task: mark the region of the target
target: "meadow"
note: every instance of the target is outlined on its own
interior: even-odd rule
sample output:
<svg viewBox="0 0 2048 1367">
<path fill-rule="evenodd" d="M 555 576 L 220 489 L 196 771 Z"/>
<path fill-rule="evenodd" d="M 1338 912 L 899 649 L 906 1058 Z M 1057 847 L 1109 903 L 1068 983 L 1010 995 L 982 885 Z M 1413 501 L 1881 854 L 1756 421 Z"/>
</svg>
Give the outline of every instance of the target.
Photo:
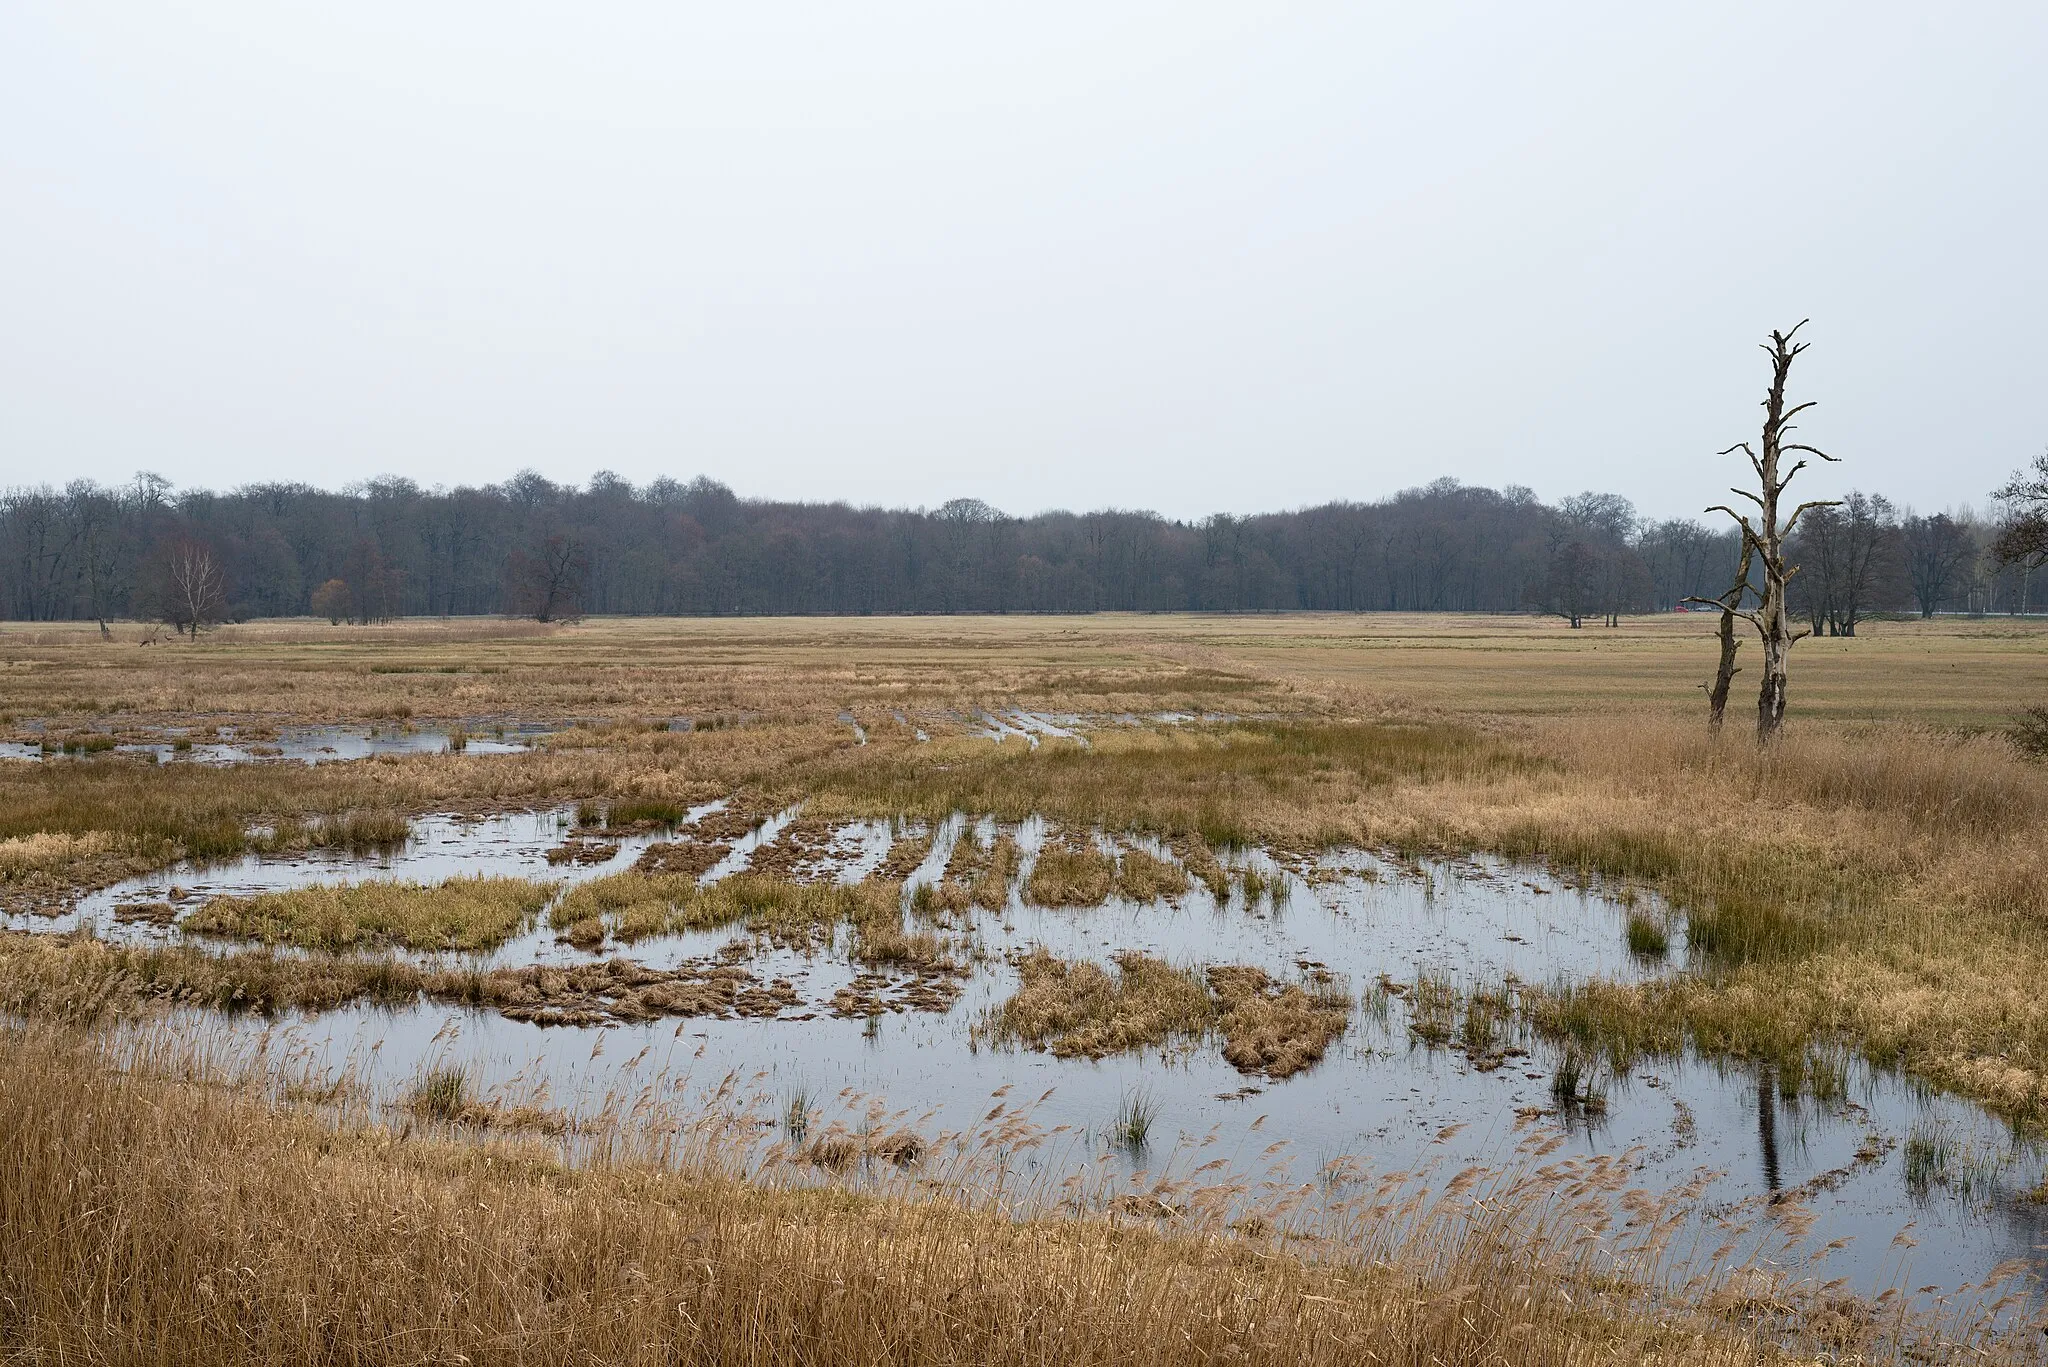
<svg viewBox="0 0 2048 1367">
<path fill-rule="evenodd" d="M 614 1361 L 1747 1361 L 1822 1353 L 1962 1352 L 1882 1298 L 1748 1281 L 1755 1267 L 1659 1287 L 1663 1211 L 1643 1210 L 1642 1249 L 1591 1256 L 1572 1194 L 1619 1198 L 1612 1174 L 1503 1178 L 1374 1200 L 1303 1222 L 1000 1209 L 935 1176 L 936 1157 L 855 1185 L 782 1183 L 720 1143 L 649 1139 L 644 1116 L 520 1128 L 448 1081 L 395 1111 L 205 1052 L 208 1014 L 269 1016 L 415 1001 L 579 1025 L 797 1009 L 746 944 L 840 955 L 850 974 L 835 1014 L 874 1027 L 898 997 L 940 1011 L 995 965 L 971 921 L 1017 907 L 1165 906 L 1194 894 L 1279 917 L 1285 887 L 1314 888 L 1332 851 L 1369 850 L 1394 863 L 1495 856 L 1635 906 L 1627 943 L 1646 959 L 1686 946 L 1675 971 L 1503 984 L 1349 983 L 1230 961 L 1174 962 L 1122 945 L 1100 963 L 1038 947 L 1005 966 L 1018 985 L 973 1025 L 975 1040 L 1074 1060 L 1208 1049 L 1263 1086 L 1337 1066 L 1325 1051 L 1393 1008 L 1492 1068 L 1515 1037 L 1616 1077 L 1687 1057 L 1764 1070 L 1791 1094 L 1838 1092 L 1842 1056 L 1982 1107 L 2025 1137 L 2048 1121 L 2048 769 L 2005 734 L 2022 709 L 2048 702 L 2048 624 L 1995 619 L 1888 622 L 1795 649 L 1787 734 L 1759 753 L 1739 709 L 1712 739 L 1700 690 L 1714 655 L 1706 617 L 1673 616 L 1573 631 L 1555 620 L 1374 616 L 642 620 L 239 625 L 172 642 L 51 623 L 0 628 L 0 739 L 41 758 L 0 761 L 0 1039 L 0 1221 L 0 1346 L 25 1360 Z M 291 890 L 135 905 L 133 942 L 60 920 L 82 897 L 192 861 L 377 856 L 425 812 L 469 815 L 569 810 L 554 867 L 523 876 Z M 257 753 L 298 729 L 340 725 L 444 736 L 445 752 L 212 765 L 119 747 L 228 739 Z M 735 935 L 722 962 L 629 963 L 629 955 L 683 936 Z M 856 828 L 886 847 L 851 885 L 814 879 Z M 2011 1320 L 1972 1329 L 1967 1351 L 2024 1360 L 2040 1336 Z M 566 966 L 456 957 L 561 941 Z M 543 729 L 532 748 L 484 754 L 468 741 Z M 934 844 L 964 813 L 991 836 Z"/>
</svg>

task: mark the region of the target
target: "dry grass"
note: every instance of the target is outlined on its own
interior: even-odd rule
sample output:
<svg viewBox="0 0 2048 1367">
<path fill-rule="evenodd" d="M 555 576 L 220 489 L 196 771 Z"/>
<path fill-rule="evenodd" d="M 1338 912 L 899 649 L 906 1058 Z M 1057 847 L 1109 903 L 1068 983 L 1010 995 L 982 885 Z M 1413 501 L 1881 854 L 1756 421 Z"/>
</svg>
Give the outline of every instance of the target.
<svg viewBox="0 0 2048 1367">
<path fill-rule="evenodd" d="M 1304 1070 L 1322 1058 L 1329 1045 L 1346 1031 L 1353 1002 L 1348 991 L 1330 983 L 1315 987 L 1275 982 L 1265 971 L 1252 966 L 1234 965 L 1210 968 L 1206 976 L 1219 1013 L 1218 1026 L 1224 1038 L 1223 1057 L 1240 1071 L 1282 1078 Z"/>
<path fill-rule="evenodd" d="M 1001 833 L 985 846 L 971 829 L 962 833 L 953 845 L 940 879 L 926 893 L 922 888 L 916 904 L 923 910 L 963 911 L 972 906 L 997 912 L 1007 905 L 1012 881 L 1021 862 L 1021 854 L 1013 836 Z"/>
<path fill-rule="evenodd" d="M 872 816 L 908 813 L 938 820 L 954 810 L 986 814 L 1011 823 L 1038 814 L 1075 829 L 1138 830 L 1199 837 L 1210 844 L 1239 844 L 1264 838 L 1307 847 L 1345 839 L 1343 828 L 1316 823 L 1314 815 L 1362 792 L 1385 791 L 1406 782 L 1483 778 L 1525 770 L 1535 762 L 1527 755 L 1461 726 L 1319 722 L 1244 722 L 1216 726 L 1105 732 L 1087 750 L 1063 744 L 1031 750 L 960 739 L 916 747 L 867 747 L 876 754 L 830 757 L 805 774 L 804 781 L 821 813 Z"/>
<path fill-rule="evenodd" d="M 1200 1038 L 1213 1020 L 1212 1002 L 1199 974 L 1131 950 L 1118 956 L 1114 973 L 1087 961 L 1061 960 L 1040 946 L 1017 962 L 1020 984 L 1016 993 L 977 1025 L 977 1036 L 993 1041 L 1012 1040 L 1047 1050 L 1058 1057 L 1100 1057 L 1162 1044 L 1170 1040 Z"/>
<path fill-rule="evenodd" d="M 1019 1042 L 1064 1057 L 1099 1057 L 1178 1042 L 1191 1043 L 1213 1032 L 1222 1035 L 1224 1058 L 1241 1071 L 1282 1079 L 1311 1066 L 1346 1029 L 1353 1004 L 1347 991 L 1328 985 L 1318 988 L 1276 983 L 1264 970 L 1244 965 L 1223 965 L 1202 971 L 1179 968 L 1133 950 L 1117 956 L 1114 973 L 1089 962 L 1062 960 L 1040 947 L 1018 960 L 1019 989 L 975 1027 L 977 1039 Z"/>
<path fill-rule="evenodd" d="M 906 1202 L 734 1183 L 714 1161 L 667 1173 L 622 1165 L 570 1171 L 531 1147 L 444 1142 L 270 1109 L 246 1086 L 194 1085 L 112 1068 L 91 1048 L 44 1033 L 12 1034 L 0 1083 L 0 1347 L 31 1361 L 267 1363 L 485 1361 L 509 1364 L 803 1362 L 1350 1363 L 1755 1363 L 1779 1356 L 1731 1324 L 1700 1314 L 1630 1315 L 1628 1293 L 1588 1254 L 1579 1219 L 1545 1218 L 1541 1184 L 1491 1192 L 1474 1220 L 1469 1201 L 1362 1209 L 1332 1246 L 1354 1253 L 1309 1262 L 1278 1247 L 1148 1233 L 1100 1220 L 1013 1221 L 943 1201 Z M 889 1155 L 916 1159 L 906 1139 Z M 191 1070 L 168 1059 L 152 1072 Z"/>
<path fill-rule="evenodd" d="M 456 877 L 434 885 L 395 881 L 313 886 L 247 897 L 216 897 L 188 915 L 182 924 L 192 932 L 330 952 L 390 946 L 427 951 L 474 951 L 494 948 L 526 927 L 552 896 L 552 886 L 519 878 Z"/>
<path fill-rule="evenodd" d="M 1050 839 L 1039 853 L 1024 887 L 1025 900 L 1036 905 L 1058 907 L 1098 906 L 1108 898 L 1116 870 L 1115 862 L 1091 842 L 1081 839 Z"/>
<path fill-rule="evenodd" d="M 1130 901 L 1147 902 L 1180 896 L 1189 890 L 1190 883 L 1187 873 L 1179 865 L 1137 849 L 1126 849 L 1119 855 L 1114 888 L 1117 895 Z"/>
</svg>

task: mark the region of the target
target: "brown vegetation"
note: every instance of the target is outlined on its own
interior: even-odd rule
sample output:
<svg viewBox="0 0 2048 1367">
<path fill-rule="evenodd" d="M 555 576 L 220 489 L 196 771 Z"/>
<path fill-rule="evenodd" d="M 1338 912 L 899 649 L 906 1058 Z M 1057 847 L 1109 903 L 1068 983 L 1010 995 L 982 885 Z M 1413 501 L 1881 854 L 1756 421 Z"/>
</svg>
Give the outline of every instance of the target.
<svg viewBox="0 0 2048 1367">
<path fill-rule="evenodd" d="M 1116 867 L 1111 858 L 1086 839 L 1061 838 L 1048 840 L 1037 856 L 1024 888 L 1025 900 L 1037 905 L 1063 907 L 1100 905 L 1109 895 Z"/>
<path fill-rule="evenodd" d="M 552 886 L 519 878 L 455 877 L 435 885 L 393 881 L 317 885 L 246 897 L 216 896 L 184 918 L 183 928 L 196 933 L 333 952 L 390 946 L 429 951 L 492 949 L 525 927 L 552 896 Z"/>
<path fill-rule="evenodd" d="M 1328 985 L 1314 988 L 1276 982 L 1260 968 L 1243 965 L 1215 966 L 1203 972 L 1177 968 L 1133 950 L 1117 955 L 1114 973 L 1088 962 L 1061 960 L 1040 947 L 1018 960 L 1019 990 L 976 1027 L 977 1035 L 992 1041 L 1013 1040 L 1065 1057 L 1093 1058 L 1222 1033 L 1224 1058 L 1241 1071 L 1281 1079 L 1311 1066 L 1346 1029 L 1352 1004 L 1348 993 Z"/>
<path fill-rule="evenodd" d="M 1044 815 L 1069 832 L 1102 831 L 1124 848 L 1108 887 L 1171 897 L 1173 861 L 1139 859 L 1126 834 L 1156 835 L 1188 877 L 1230 895 L 1220 850 L 1258 842 L 1291 867 L 1333 843 L 1413 853 L 1495 851 L 1585 879 L 1661 892 L 1693 957 L 1669 980 L 1517 995 L 1540 1029 L 1611 1059 L 1683 1049 L 1770 1061 L 1792 1085 L 1827 1052 L 1848 1048 L 2026 1119 L 2048 1114 L 2048 769 L 2019 755 L 2002 730 L 2037 691 L 2047 635 L 2022 622 L 1887 623 L 1802 647 L 1798 708 L 1769 752 L 1712 745 L 1691 716 L 1708 623 L 1635 621 L 1601 634 L 1508 619 L 1105 619 L 601 624 L 545 632 L 534 627 L 226 628 L 164 650 L 101 648 L 96 633 L 9 635 L 0 728 L 38 719 L 51 737 L 234 723 L 252 739 L 287 720 L 403 716 L 578 721 L 531 755 L 464 754 L 307 766 L 151 764 L 80 742 L 80 758 L 0 764 L 0 906 L 59 911 L 76 893 L 171 861 L 392 840 L 409 814 L 594 802 L 623 821 L 745 792 L 731 817 L 679 830 L 639 873 L 570 893 L 559 928 L 623 940 L 721 925 L 813 946 L 837 932 L 863 966 L 846 1015 L 939 999 L 966 957 L 942 921 L 905 929 L 896 862 L 862 889 L 745 874 L 700 891 L 694 878 L 765 815 L 801 798 L 815 819 Z M 429 999 L 569 1021 L 786 1009 L 794 994 L 721 960 L 654 976 L 626 963 L 462 974 L 358 955 L 119 947 L 77 937 L 0 934 L 0 1015 L 86 1020 L 166 1002 L 260 1012 Z M 1196 972 L 1129 955 L 1113 971 L 1039 956 L 1023 961 L 1024 988 L 977 1031 L 1077 1055 L 1219 1037 L 1235 1064 L 1277 1074 L 1307 1063 L 1342 1027 L 1326 988 L 1241 979 L 1241 965 Z M 138 1222 L 182 1179 L 210 1192 L 250 1175 L 296 1183 L 287 1196 L 347 1213 L 365 1184 L 398 1183 L 423 1214 L 460 1197 L 406 1152 L 304 1172 L 268 1118 L 216 1150 L 136 1148 L 160 1185 L 108 1192 Z M 26 1336 L 18 1305 L 57 1306 L 36 1344 L 83 1342 L 85 1317 L 114 1342 L 145 1313 L 206 1315 L 145 1276 L 107 1305 L 100 1271 L 52 1252 L 48 1274 L 27 1267 L 15 1241 L 0 1252 L 12 1288 L 1 1292 L 0 1335 Z M 1098 728 L 1090 745 L 995 746 L 946 721 L 989 699 L 1102 713 L 1228 712 L 1240 720 Z M 337 905 L 333 915 L 235 916 L 240 930 L 296 944 L 457 943 L 495 923 L 481 914 L 436 927 Z M 26 1063 L 0 1077 L 16 1136 L 69 1125 L 67 1168 L 105 1174 L 92 1125 L 127 1143 L 141 1122 L 20 1093 Z M 936 897 L 998 909 L 1015 877 L 1015 844 L 966 840 Z M 281 1253 L 247 1293 L 261 1314 L 310 1292 Z M 428 1314 L 419 1283 L 393 1282 L 368 1303 L 394 1326 Z M 856 749 L 836 717 L 906 711 L 933 740 L 882 724 Z M 1396 1359 L 1410 1342 L 1478 1361 L 1495 1339 L 1364 1339 Z M 897 1274 L 847 1254 L 809 1264 L 871 1289 Z M 1104 1236 L 1087 1276 L 1153 1264 Z M 861 1216 L 851 1222 L 968 1218 L 880 1205 Z M 396 1274 L 425 1248 L 403 1243 L 367 1266 Z M 513 1197 L 568 1223 L 559 1189 Z M 1630 1321 L 1608 1342 L 1653 1347 L 1649 1325 Z M 249 1332 L 285 1336 L 303 1321 L 281 1311 Z M 57 1191 L 25 1176 L 0 1195 Z M 1708 1351 L 1655 1340 L 1670 1358 Z M 106 1098 L 142 1082 L 101 1079 Z"/>
<path fill-rule="evenodd" d="M 1218 1026 L 1224 1037 L 1223 1057 L 1241 1071 L 1283 1079 L 1320 1061 L 1329 1044 L 1345 1033 L 1353 1003 L 1348 992 L 1329 983 L 1314 987 L 1276 982 L 1263 970 L 1251 966 L 1231 965 L 1210 968 L 1206 976 L 1219 1013 Z"/>
<path fill-rule="evenodd" d="M 1434 1207 L 1379 1202 L 1322 1245 L 1339 1255 L 1310 1261 L 1276 1246 L 1147 1233 L 1097 1219 L 1017 1221 L 943 1201 L 905 1202 L 733 1182 L 710 1153 L 671 1172 L 616 1165 L 573 1171 L 530 1147 L 443 1142 L 268 1108 L 250 1088 L 175 1082 L 112 1067 L 87 1045 L 16 1031 L 0 1084 L 0 1316 L 0 1350 L 31 1360 L 394 1363 L 467 1359 L 519 1364 L 805 1362 L 1411 1363 L 1505 1361 L 1537 1367 L 1655 1361 L 1748 1365 L 1780 1356 L 1737 1325 L 1702 1312 L 1631 1313 L 1633 1292 L 1598 1273 L 1576 1218 L 1547 1225 L 1540 1211 L 1551 1182 L 1493 1192 L 1475 1221 L 1469 1199 Z M 850 1147 L 914 1162 L 923 1143 L 888 1139 Z"/>
</svg>

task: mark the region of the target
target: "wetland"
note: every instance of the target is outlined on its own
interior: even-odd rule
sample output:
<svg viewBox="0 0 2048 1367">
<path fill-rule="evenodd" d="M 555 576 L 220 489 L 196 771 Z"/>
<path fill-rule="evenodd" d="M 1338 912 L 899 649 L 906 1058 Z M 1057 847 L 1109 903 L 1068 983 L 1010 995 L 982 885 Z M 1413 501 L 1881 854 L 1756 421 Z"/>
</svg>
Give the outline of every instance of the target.
<svg viewBox="0 0 2048 1367">
<path fill-rule="evenodd" d="M 2024 975 L 2039 963 L 2046 780 L 1961 702 L 1934 661 L 1981 650 L 2035 668 L 2043 639 L 1926 633 L 1816 686 L 1818 717 L 1767 757 L 1718 747 L 1655 700 L 1654 678 L 1683 638 L 1617 641 L 1646 696 L 1590 716 L 1568 680 L 1617 673 L 1556 632 L 1475 623 L 1561 685 L 1536 716 L 1529 690 L 1416 689 L 1425 664 L 1489 665 L 1465 636 L 1379 637 L 1353 618 L 1314 635 L 1298 623 L 867 624 L 832 642 L 795 624 L 570 626 L 543 638 L 363 633 L 359 648 L 394 673 L 336 667 L 322 630 L 222 633 L 183 652 L 194 679 L 115 659 L 86 638 L 11 647 L 8 737 L 26 762 L 0 767 L 0 1005 L 14 1029 L 96 1039 L 125 1076 L 155 1050 L 230 1060 L 276 1115 L 342 1132 L 427 1133 L 456 1146 L 539 1145 L 574 1172 L 615 1172 L 623 1152 L 688 1172 L 715 1130 L 720 1172 L 768 1193 L 839 1189 L 887 1204 L 921 1191 L 1017 1222 L 1101 1220 L 1175 1237 L 1275 1240 L 1312 1258 L 1344 1221 L 1447 1208 L 1479 1184 L 1516 1202 L 1519 1237 L 1554 1257 L 1543 1212 L 1572 1208 L 1642 1294 L 1674 1307 L 1736 1306 L 1712 1331 L 1791 1347 L 1843 1336 L 1898 1352 L 1928 1323 L 2008 1351 L 2042 1310 L 2042 1014 Z"/>
</svg>

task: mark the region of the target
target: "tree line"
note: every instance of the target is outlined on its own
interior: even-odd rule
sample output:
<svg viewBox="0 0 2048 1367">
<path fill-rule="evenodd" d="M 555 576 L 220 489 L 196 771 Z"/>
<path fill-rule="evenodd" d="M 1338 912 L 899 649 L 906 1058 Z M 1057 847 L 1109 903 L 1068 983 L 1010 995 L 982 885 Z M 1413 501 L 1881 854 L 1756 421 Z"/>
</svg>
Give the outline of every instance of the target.
<svg viewBox="0 0 2048 1367">
<path fill-rule="evenodd" d="M 610 473 L 572 487 L 526 471 L 494 486 L 425 489 L 405 478 L 379 478 L 337 492 L 290 482 L 183 491 L 148 473 L 124 485 L 19 486 L 0 493 L 0 608 L 10 620 L 142 619 L 194 630 L 211 622 L 309 614 L 359 623 L 406 615 L 825 614 L 1280 610 L 1550 612 L 1579 625 L 1721 596 L 1739 559 L 1740 534 L 1692 519 L 1646 520 L 1621 496 L 1587 492 L 1546 505 L 1525 487 L 1490 489 L 1444 479 L 1373 502 L 1341 502 L 1281 513 L 1179 520 L 1127 509 L 1012 517 L 971 498 L 917 510 L 747 499 L 709 478 L 634 485 Z M 1805 516 L 1791 545 L 1790 609 L 1819 632 L 1851 635 L 1871 613 L 2039 610 L 2043 595 L 2028 561 L 1994 554 L 2015 523 L 1959 513 L 1916 514 L 1860 491 Z"/>
</svg>

